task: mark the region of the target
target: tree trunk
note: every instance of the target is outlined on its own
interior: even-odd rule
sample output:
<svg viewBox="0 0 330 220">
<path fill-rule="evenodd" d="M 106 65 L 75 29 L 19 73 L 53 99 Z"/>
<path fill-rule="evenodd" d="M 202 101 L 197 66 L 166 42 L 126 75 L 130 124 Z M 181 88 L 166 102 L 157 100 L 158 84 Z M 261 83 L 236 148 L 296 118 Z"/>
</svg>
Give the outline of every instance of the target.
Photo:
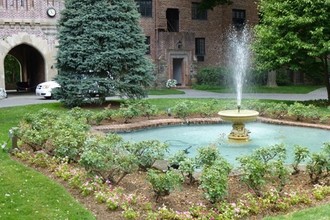
<svg viewBox="0 0 330 220">
<path fill-rule="evenodd" d="M 326 55 L 322 58 L 321 59 L 323 63 L 324 78 L 325 82 L 324 81 L 327 91 L 328 102 L 330 105 L 330 77 L 328 60 L 328 56 Z"/>
<path fill-rule="evenodd" d="M 276 87 L 278 86 L 276 82 L 276 71 L 273 70 L 273 71 L 268 72 L 267 82 L 267 86 L 270 87 Z"/>
</svg>

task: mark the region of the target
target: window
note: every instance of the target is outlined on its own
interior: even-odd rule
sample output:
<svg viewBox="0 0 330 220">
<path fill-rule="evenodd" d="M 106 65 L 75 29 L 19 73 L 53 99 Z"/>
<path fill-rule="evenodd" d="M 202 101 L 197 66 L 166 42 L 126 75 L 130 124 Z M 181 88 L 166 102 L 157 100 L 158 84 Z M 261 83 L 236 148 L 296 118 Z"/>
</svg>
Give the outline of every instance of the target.
<svg viewBox="0 0 330 220">
<path fill-rule="evenodd" d="M 197 61 L 204 61 L 205 51 L 205 38 L 196 38 L 195 41 L 195 54 L 197 58 Z"/>
<path fill-rule="evenodd" d="M 135 0 L 135 2 L 137 3 L 139 14 L 140 12 L 141 16 L 146 17 L 152 17 L 152 0 Z"/>
<path fill-rule="evenodd" d="M 195 20 L 207 20 L 207 10 L 203 10 L 199 8 L 200 3 L 192 3 L 192 19 Z"/>
<path fill-rule="evenodd" d="M 234 26 L 238 28 L 242 28 L 244 26 L 246 18 L 246 11 L 244 10 L 237 9 L 233 9 L 232 12 L 232 21 Z"/>
<path fill-rule="evenodd" d="M 150 36 L 146 36 L 145 42 L 147 46 L 146 54 L 150 54 Z"/>
</svg>

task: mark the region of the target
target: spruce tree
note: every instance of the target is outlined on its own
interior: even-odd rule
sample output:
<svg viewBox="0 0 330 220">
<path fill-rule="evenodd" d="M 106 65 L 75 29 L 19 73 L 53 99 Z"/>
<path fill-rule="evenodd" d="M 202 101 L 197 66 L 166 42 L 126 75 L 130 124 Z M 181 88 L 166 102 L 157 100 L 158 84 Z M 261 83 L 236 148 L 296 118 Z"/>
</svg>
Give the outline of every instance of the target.
<svg viewBox="0 0 330 220">
<path fill-rule="evenodd" d="M 87 101 L 94 101 L 92 90 L 98 90 L 99 94 L 99 101 L 104 101 L 105 97 L 115 93 L 121 96 L 125 96 L 131 98 L 140 98 L 145 96 L 145 87 L 149 86 L 153 80 L 152 73 L 152 62 L 145 56 L 147 47 L 145 43 L 145 37 L 139 24 L 140 15 L 137 10 L 134 0 L 66 0 L 64 9 L 59 22 L 59 43 L 57 59 L 57 66 L 59 73 L 56 79 L 62 87 L 55 92 L 55 97 L 59 99 L 68 106 L 78 106 Z"/>
</svg>

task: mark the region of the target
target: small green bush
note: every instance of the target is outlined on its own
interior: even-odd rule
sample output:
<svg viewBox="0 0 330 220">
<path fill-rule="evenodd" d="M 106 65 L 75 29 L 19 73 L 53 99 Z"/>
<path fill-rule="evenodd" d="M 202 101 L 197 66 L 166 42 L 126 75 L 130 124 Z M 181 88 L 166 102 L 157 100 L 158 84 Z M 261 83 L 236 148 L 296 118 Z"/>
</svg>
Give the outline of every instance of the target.
<svg viewBox="0 0 330 220">
<path fill-rule="evenodd" d="M 175 105 L 172 109 L 172 111 L 176 117 L 178 117 L 182 119 L 185 119 L 191 114 L 192 110 L 192 103 L 189 101 L 183 101 Z"/>
<path fill-rule="evenodd" d="M 307 147 L 299 146 L 300 145 L 295 145 L 294 148 L 294 161 L 292 165 L 292 166 L 294 170 L 293 174 L 298 174 L 300 172 L 299 168 L 299 164 L 304 161 L 308 158 L 310 152 L 309 151 Z"/>
<path fill-rule="evenodd" d="M 307 166 L 307 171 L 310 177 L 311 182 L 314 184 L 320 183 L 320 180 L 325 179 L 330 177 L 330 143 L 325 143 L 320 153 L 313 153 L 310 157 L 310 161 L 308 161 Z"/>
<path fill-rule="evenodd" d="M 128 143 L 124 142 L 122 138 L 115 134 L 110 134 L 105 137 L 101 136 L 95 136 L 88 138 L 85 142 L 83 150 L 79 162 L 88 172 L 96 174 L 102 177 L 103 181 L 109 180 L 112 184 L 117 184 L 128 174 L 133 172 L 137 170 L 138 166 L 137 159 L 134 155 L 128 152 L 125 147 Z"/>
<path fill-rule="evenodd" d="M 295 116 L 297 121 L 299 121 L 304 118 L 318 118 L 320 117 L 316 107 L 314 105 L 310 104 L 306 106 L 303 104 L 296 102 L 294 104 L 289 106 L 288 110 L 288 114 L 291 116 Z"/>
<path fill-rule="evenodd" d="M 148 180 L 151 184 L 155 193 L 156 198 L 156 202 L 161 197 L 169 195 L 174 189 L 181 185 L 182 181 L 183 181 L 181 175 L 176 172 L 177 171 L 171 170 L 170 170 L 164 173 L 162 172 L 151 169 L 149 169 L 147 173 L 147 178 Z"/>
<path fill-rule="evenodd" d="M 286 150 L 283 145 L 274 145 L 274 146 L 258 148 L 250 155 L 245 156 L 237 158 L 240 163 L 241 176 L 241 180 L 250 188 L 254 191 L 257 196 L 263 196 L 263 188 L 267 183 L 271 183 L 276 184 L 278 191 L 282 190 L 288 180 L 289 174 L 287 167 L 285 166 Z"/>
<path fill-rule="evenodd" d="M 201 179 L 201 183 L 200 187 L 204 190 L 206 198 L 212 203 L 222 201 L 227 193 L 228 187 L 228 180 L 229 172 L 230 174 L 232 168 L 230 164 L 224 159 L 222 157 L 218 157 L 217 160 L 214 161 L 211 166 L 205 166 L 202 172 Z"/>
<path fill-rule="evenodd" d="M 196 77 L 198 86 L 199 85 L 203 85 L 218 86 L 231 84 L 231 80 L 232 80 L 228 69 L 221 67 L 207 67 L 202 69 L 201 69 L 198 71 Z"/>
<path fill-rule="evenodd" d="M 168 150 L 169 146 L 168 145 L 155 140 L 146 140 L 148 141 L 137 142 L 139 143 L 126 144 L 125 146 L 128 151 L 129 152 L 136 157 L 138 165 L 139 165 L 140 169 L 145 170 L 149 169 L 153 165 L 156 160 L 160 160 L 164 159 L 165 154 Z"/>
<path fill-rule="evenodd" d="M 209 145 L 211 146 L 207 146 L 199 148 L 198 147 L 198 152 L 196 158 L 196 162 L 199 167 L 206 166 L 211 166 L 219 157 L 220 159 L 220 153 L 218 147 L 214 145 Z"/>
</svg>

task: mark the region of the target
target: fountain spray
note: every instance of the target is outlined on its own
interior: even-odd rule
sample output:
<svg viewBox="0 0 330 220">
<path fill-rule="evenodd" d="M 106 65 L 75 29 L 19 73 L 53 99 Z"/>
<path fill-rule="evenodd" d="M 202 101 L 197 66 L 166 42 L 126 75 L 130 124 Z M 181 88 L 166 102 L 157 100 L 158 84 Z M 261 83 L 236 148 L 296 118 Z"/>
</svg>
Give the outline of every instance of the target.
<svg viewBox="0 0 330 220">
<path fill-rule="evenodd" d="M 237 30 L 233 28 L 229 36 L 230 57 L 229 58 L 230 63 L 230 67 L 233 73 L 235 86 L 236 90 L 237 106 L 241 106 L 242 95 L 243 91 L 243 87 L 250 63 L 250 47 L 251 35 L 248 27 L 246 26 L 241 30 Z"/>
</svg>

